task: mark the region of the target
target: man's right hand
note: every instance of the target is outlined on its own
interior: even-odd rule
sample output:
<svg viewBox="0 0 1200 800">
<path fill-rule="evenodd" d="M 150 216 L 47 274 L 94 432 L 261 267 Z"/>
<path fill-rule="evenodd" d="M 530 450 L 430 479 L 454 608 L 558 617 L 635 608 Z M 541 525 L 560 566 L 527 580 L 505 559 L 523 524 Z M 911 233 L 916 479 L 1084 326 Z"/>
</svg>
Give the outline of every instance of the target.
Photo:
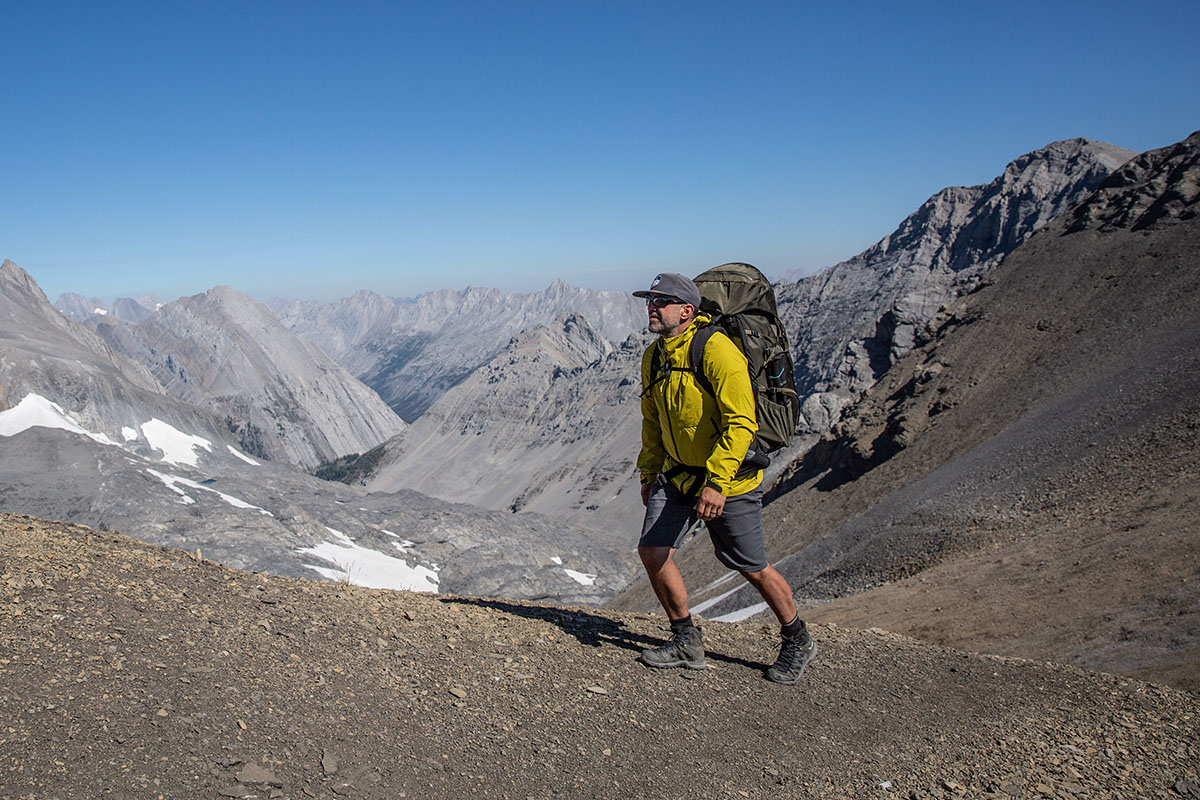
<svg viewBox="0 0 1200 800">
<path fill-rule="evenodd" d="M 641 500 L 644 506 L 648 506 L 648 501 L 653 489 L 654 483 L 645 483 L 641 484 Z"/>
</svg>

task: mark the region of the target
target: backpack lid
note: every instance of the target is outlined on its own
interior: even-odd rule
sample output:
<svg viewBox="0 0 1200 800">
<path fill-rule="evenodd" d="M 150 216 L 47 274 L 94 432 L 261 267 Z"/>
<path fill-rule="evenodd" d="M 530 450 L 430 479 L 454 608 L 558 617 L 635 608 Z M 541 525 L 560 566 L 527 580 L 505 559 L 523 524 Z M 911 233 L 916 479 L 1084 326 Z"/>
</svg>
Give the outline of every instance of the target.
<svg viewBox="0 0 1200 800">
<path fill-rule="evenodd" d="M 714 315 L 731 315 L 751 311 L 764 312 L 777 316 L 775 295 L 769 280 L 755 266 L 740 262 L 732 262 L 708 269 L 693 280 L 702 296 L 700 309 Z"/>
</svg>

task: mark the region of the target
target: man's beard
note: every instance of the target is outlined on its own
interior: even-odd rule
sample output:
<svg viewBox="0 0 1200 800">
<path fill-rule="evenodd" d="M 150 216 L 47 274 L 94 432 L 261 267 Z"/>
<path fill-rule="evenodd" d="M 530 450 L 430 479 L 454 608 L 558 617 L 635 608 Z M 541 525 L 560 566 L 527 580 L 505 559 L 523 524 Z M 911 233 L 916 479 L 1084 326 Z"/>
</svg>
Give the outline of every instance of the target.
<svg viewBox="0 0 1200 800">
<path fill-rule="evenodd" d="M 670 329 L 660 318 L 650 318 L 648 321 L 647 328 L 649 332 L 656 334 L 660 334 Z"/>
</svg>

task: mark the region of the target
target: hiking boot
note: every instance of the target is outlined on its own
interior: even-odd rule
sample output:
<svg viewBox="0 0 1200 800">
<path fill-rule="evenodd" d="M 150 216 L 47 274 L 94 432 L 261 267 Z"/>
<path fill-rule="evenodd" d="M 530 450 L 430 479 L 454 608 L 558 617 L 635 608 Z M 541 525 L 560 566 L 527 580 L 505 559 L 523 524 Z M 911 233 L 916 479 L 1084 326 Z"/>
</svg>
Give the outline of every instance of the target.
<svg viewBox="0 0 1200 800">
<path fill-rule="evenodd" d="M 667 643 L 657 648 L 645 650 L 641 655 L 642 662 L 647 665 L 658 668 L 684 667 L 690 669 L 701 670 L 707 668 L 700 630 L 692 625 L 685 628 L 673 629 L 673 636 Z"/>
<path fill-rule="evenodd" d="M 775 663 L 767 670 L 766 677 L 771 681 L 782 684 L 795 684 L 803 674 L 805 667 L 817 654 L 817 647 L 815 642 L 807 632 L 799 636 L 793 637 L 783 637 L 779 655 Z"/>
</svg>

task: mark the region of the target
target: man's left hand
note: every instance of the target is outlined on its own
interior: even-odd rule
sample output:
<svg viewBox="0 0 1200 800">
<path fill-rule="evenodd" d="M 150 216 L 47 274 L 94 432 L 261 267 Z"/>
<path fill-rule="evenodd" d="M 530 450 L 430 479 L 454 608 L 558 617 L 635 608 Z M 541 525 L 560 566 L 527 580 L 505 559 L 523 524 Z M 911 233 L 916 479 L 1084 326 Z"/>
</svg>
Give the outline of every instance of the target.
<svg viewBox="0 0 1200 800">
<path fill-rule="evenodd" d="M 699 520 L 708 521 L 719 517 L 722 513 L 726 497 L 713 488 L 705 486 L 702 490 L 695 507 Z"/>
</svg>

